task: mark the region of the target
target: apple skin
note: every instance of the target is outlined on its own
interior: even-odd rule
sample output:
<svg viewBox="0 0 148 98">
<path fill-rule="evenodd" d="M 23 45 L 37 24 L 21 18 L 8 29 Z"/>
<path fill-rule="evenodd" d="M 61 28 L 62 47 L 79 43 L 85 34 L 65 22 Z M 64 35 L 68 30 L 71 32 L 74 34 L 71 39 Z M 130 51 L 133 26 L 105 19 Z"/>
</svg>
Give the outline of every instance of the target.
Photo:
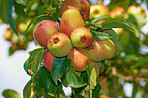
<svg viewBox="0 0 148 98">
<path fill-rule="evenodd" d="M 87 20 L 89 16 L 90 9 L 89 2 L 86 0 L 64 0 L 64 1 L 60 7 L 60 9 L 62 13 L 66 10 L 72 8 L 77 9 L 80 13 L 83 19 L 83 20 Z"/>
<path fill-rule="evenodd" d="M 69 9 L 65 11 L 64 12 L 62 15 L 60 24 L 61 32 L 65 33 L 66 34 L 70 37 L 71 32 L 76 28 L 79 27 L 83 27 L 84 26 L 84 22 L 81 16 L 79 11 L 75 9 Z"/>
<path fill-rule="evenodd" d="M 99 95 L 99 98 L 112 98 L 110 96 L 106 95 Z"/>
<path fill-rule="evenodd" d="M 144 9 L 139 5 L 130 5 L 127 11 L 127 13 L 133 15 L 133 16 L 140 15 L 141 15 L 146 18 L 146 13 Z"/>
<path fill-rule="evenodd" d="M 12 37 L 13 33 L 11 29 L 9 28 L 7 28 L 3 35 L 3 36 L 6 41 L 10 41 Z"/>
<path fill-rule="evenodd" d="M 72 47 L 72 44 L 69 38 L 66 34 L 59 32 L 56 33 L 49 37 L 48 44 L 47 45 L 48 49 L 54 56 L 59 57 L 63 57 L 67 55 L 69 55 L 67 54 L 71 51 Z"/>
<path fill-rule="evenodd" d="M 94 4 L 90 6 L 90 17 L 92 18 L 96 18 L 102 16 L 109 16 L 109 14 L 110 12 L 108 7 L 103 4 L 101 4 L 97 3 L 99 4 Z"/>
<path fill-rule="evenodd" d="M 119 6 L 120 7 L 117 7 L 113 8 L 110 12 L 110 17 L 114 18 L 119 15 L 126 14 L 126 12 L 124 8 Z M 124 17 L 124 16 L 123 15 L 123 17 Z"/>
<path fill-rule="evenodd" d="M 88 29 L 84 27 L 79 27 L 75 29 L 74 28 L 73 33 L 72 31 L 70 36 L 73 46 L 79 48 L 84 48 L 89 46 L 93 41 L 93 37 L 89 29 Z"/>
<path fill-rule="evenodd" d="M 106 39 L 108 40 L 97 41 L 93 41 L 91 45 L 88 47 L 87 46 L 87 50 L 90 56 L 93 61 L 102 61 L 102 60 L 111 58 L 115 56 L 116 52 L 116 48 L 114 42 L 110 39 Z"/>
<path fill-rule="evenodd" d="M 47 50 L 44 55 L 43 59 L 44 61 L 44 63 L 45 69 L 46 67 L 48 71 L 51 72 L 52 66 L 52 64 L 56 57 L 52 55 L 49 51 L 50 50 Z"/>
<path fill-rule="evenodd" d="M 124 31 L 124 29 L 122 28 L 112 28 L 117 34 L 119 37 L 121 36 Z"/>
<path fill-rule="evenodd" d="M 73 66 L 76 71 L 85 71 L 87 68 L 87 66 L 90 61 L 90 57 L 86 49 L 80 48 L 73 48 L 69 54 L 68 53 L 67 59 L 71 59 L 72 61 Z"/>
<path fill-rule="evenodd" d="M 33 32 L 33 36 L 37 43 L 41 46 L 47 48 L 47 46 L 48 38 L 53 34 L 57 32 L 58 32 L 59 28 L 60 28 L 58 24 L 55 22 L 51 20 L 42 20 L 35 28 Z"/>
</svg>

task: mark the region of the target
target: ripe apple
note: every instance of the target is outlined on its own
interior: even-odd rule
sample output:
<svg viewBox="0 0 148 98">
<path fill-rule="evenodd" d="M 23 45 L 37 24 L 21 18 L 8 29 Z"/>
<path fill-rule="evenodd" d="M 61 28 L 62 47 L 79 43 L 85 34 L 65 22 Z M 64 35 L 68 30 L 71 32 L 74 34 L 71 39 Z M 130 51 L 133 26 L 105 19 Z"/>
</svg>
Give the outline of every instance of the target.
<svg viewBox="0 0 148 98">
<path fill-rule="evenodd" d="M 93 61 L 101 61 L 102 60 L 111 58 L 115 56 L 116 52 L 116 48 L 114 42 L 110 39 L 106 39 L 108 40 L 94 41 L 93 41 L 91 45 L 87 48 L 87 50 L 90 56 Z"/>
<path fill-rule="evenodd" d="M 81 16 L 79 11 L 75 9 L 69 9 L 65 11 L 64 12 L 62 15 L 60 24 L 61 32 L 62 32 L 66 34 L 70 37 L 70 34 L 75 28 L 79 27 L 83 27 L 84 26 L 84 22 Z"/>
<path fill-rule="evenodd" d="M 80 48 L 76 49 L 75 47 L 74 49 L 72 49 L 68 55 L 67 59 L 71 59 L 72 61 L 73 66 L 76 71 L 85 71 L 87 68 L 87 66 L 90 61 L 90 57 L 87 51 L 87 50 Z"/>
<path fill-rule="evenodd" d="M 110 17 L 114 18 L 118 16 L 118 15 L 122 15 L 122 14 L 125 15 L 126 13 L 125 9 L 122 7 L 119 6 L 114 8 L 110 11 Z M 123 16 L 123 17 L 124 17 L 125 16 Z"/>
<path fill-rule="evenodd" d="M 110 96 L 106 95 L 99 95 L 99 98 L 112 98 Z"/>
<path fill-rule="evenodd" d="M 100 67 L 98 61 L 92 61 L 91 59 L 91 66 L 92 64 L 95 68 L 97 76 L 97 80 L 99 77 L 100 71 Z"/>
<path fill-rule="evenodd" d="M 83 48 L 87 47 L 92 43 L 93 39 L 93 37 L 89 29 L 88 29 L 84 27 L 79 27 L 77 28 L 72 31 L 70 36 L 73 46 L 79 48 Z"/>
<path fill-rule="evenodd" d="M 89 2 L 86 0 L 64 0 L 64 1 L 60 7 L 60 9 L 62 13 L 66 10 L 72 8 L 77 9 L 80 13 L 83 19 L 83 20 L 87 20 L 89 16 L 90 6 L 89 7 Z"/>
<path fill-rule="evenodd" d="M 129 15 L 130 14 L 134 16 L 139 15 L 143 15 L 141 16 L 146 17 L 146 13 L 144 9 L 139 5 L 133 5 L 129 6 L 129 7 L 127 11 Z"/>
<path fill-rule="evenodd" d="M 66 34 L 59 32 L 56 33 L 50 36 L 48 42 L 47 46 L 49 51 L 55 56 L 58 57 L 62 57 L 68 55 L 68 54 L 71 50 L 72 49 L 72 45 L 70 40 L 68 36 Z"/>
<path fill-rule="evenodd" d="M 53 34 L 57 32 L 58 32 L 59 28 L 59 25 L 55 22 L 51 20 L 42 20 L 35 28 L 33 32 L 33 36 L 36 41 L 39 45 L 44 47 L 47 48 L 47 46 L 48 38 Z"/>
<path fill-rule="evenodd" d="M 101 24 L 107 20 L 105 19 L 102 20 L 97 22 L 99 24 Z"/>
<path fill-rule="evenodd" d="M 94 4 L 90 6 L 90 17 L 92 18 L 96 18 L 102 16 L 109 16 L 109 8 L 103 4 L 101 4 L 97 3 L 99 4 Z"/>
<path fill-rule="evenodd" d="M 52 55 L 49 51 L 50 50 L 47 50 L 44 55 L 43 59 L 44 61 L 44 63 L 45 69 L 46 67 L 48 71 L 51 72 L 52 66 L 52 64 L 56 57 Z"/>
<path fill-rule="evenodd" d="M 7 28 L 6 31 L 5 31 L 3 36 L 6 41 L 10 41 L 12 37 L 13 33 L 11 29 L 9 28 Z"/>
</svg>

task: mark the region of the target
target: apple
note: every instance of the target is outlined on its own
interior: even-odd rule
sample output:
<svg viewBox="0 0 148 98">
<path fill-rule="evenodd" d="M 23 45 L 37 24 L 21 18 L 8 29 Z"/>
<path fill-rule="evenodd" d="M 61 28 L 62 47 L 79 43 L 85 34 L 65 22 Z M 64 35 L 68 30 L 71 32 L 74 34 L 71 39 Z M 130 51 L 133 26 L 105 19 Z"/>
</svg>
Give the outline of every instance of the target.
<svg viewBox="0 0 148 98">
<path fill-rule="evenodd" d="M 6 31 L 5 31 L 3 36 L 6 41 L 10 41 L 12 37 L 13 33 L 11 29 L 9 28 L 7 28 Z"/>
<path fill-rule="evenodd" d="M 15 51 L 16 50 L 18 50 L 18 47 L 16 43 L 11 42 L 11 49 Z"/>
<path fill-rule="evenodd" d="M 99 98 L 112 98 L 110 96 L 106 95 L 99 95 Z"/>
<path fill-rule="evenodd" d="M 119 6 L 114 8 L 110 11 L 110 17 L 114 18 L 118 16 L 119 15 L 125 15 L 126 13 L 125 9 L 122 7 Z M 123 17 L 124 19 L 124 16 Z"/>
<path fill-rule="evenodd" d="M 52 64 L 56 57 L 52 55 L 49 51 L 50 50 L 47 50 L 44 55 L 43 59 L 45 68 L 47 68 L 48 71 L 51 72 L 52 66 Z"/>
<path fill-rule="evenodd" d="M 42 20 L 35 28 L 33 32 L 33 36 L 37 43 L 41 46 L 47 48 L 47 43 L 50 36 L 55 33 L 58 32 L 59 28 L 60 28 L 58 24 L 55 22 L 51 20 Z"/>
<path fill-rule="evenodd" d="M 144 9 L 139 5 L 130 5 L 127 11 L 127 13 L 133 15 L 133 16 L 140 15 L 140 16 L 143 15 L 141 16 L 146 17 L 146 13 Z"/>
<path fill-rule="evenodd" d="M 85 71 L 87 68 L 88 63 L 90 62 L 90 57 L 86 49 L 80 48 L 73 48 L 70 52 L 67 57 L 67 59 L 71 59 L 72 61 L 73 66 L 76 71 Z"/>
<path fill-rule="evenodd" d="M 101 24 L 107 20 L 105 19 L 102 20 L 97 22 L 99 24 Z"/>
<path fill-rule="evenodd" d="M 111 39 L 106 39 L 108 40 L 94 41 L 93 41 L 91 45 L 88 47 L 87 46 L 87 50 L 90 56 L 93 61 L 102 61 L 102 60 L 111 58 L 115 56 L 116 52 L 116 47 L 114 43 Z"/>
<path fill-rule="evenodd" d="M 99 78 L 100 70 L 99 62 L 97 61 L 92 61 L 91 59 L 91 66 L 92 64 L 95 68 L 97 76 L 97 80 Z"/>
<path fill-rule="evenodd" d="M 83 20 L 87 20 L 89 16 L 90 6 L 89 7 L 89 2 L 86 0 L 64 0 L 64 1 L 60 7 L 60 9 L 62 13 L 66 10 L 72 8 L 77 9 L 80 13 L 83 19 Z"/>
<path fill-rule="evenodd" d="M 84 27 L 79 27 L 77 28 L 72 31 L 70 36 L 73 46 L 79 48 L 83 48 L 87 47 L 92 43 L 93 39 L 93 37 L 89 29 L 88 29 Z"/>
<path fill-rule="evenodd" d="M 122 28 L 112 28 L 117 34 L 119 37 L 121 36 L 124 31 L 124 29 Z"/>
<path fill-rule="evenodd" d="M 103 4 L 101 4 L 97 3 L 99 4 L 94 4 L 90 6 L 90 17 L 92 18 L 96 18 L 102 16 L 109 16 L 109 8 Z"/>
<path fill-rule="evenodd" d="M 79 11 L 75 9 L 68 9 L 65 11 L 64 12 L 62 15 L 60 24 L 61 32 L 65 33 L 66 34 L 70 37 L 71 32 L 76 28 L 79 27 L 83 27 L 84 26 L 84 22 Z"/>
<path fill-rule="evenodd" d="M 20 34 L 24 34 L 25 31 L 27 27 L 27 24 L 23 22 L 20 22 L 19 24 L 18 22 L 17 29 Z"/>
<path fill-rule="evenodd" d="M 72 47 L 72 44 L 69 38 L 66 34 L 59 32 L 56 33 L 50 36 L 47 44 L 48 49 L 54 56 L 59 57 L 63 57 L 67 55 L 69 55 L 67 54 L 71 51 Z"/>
</svg>

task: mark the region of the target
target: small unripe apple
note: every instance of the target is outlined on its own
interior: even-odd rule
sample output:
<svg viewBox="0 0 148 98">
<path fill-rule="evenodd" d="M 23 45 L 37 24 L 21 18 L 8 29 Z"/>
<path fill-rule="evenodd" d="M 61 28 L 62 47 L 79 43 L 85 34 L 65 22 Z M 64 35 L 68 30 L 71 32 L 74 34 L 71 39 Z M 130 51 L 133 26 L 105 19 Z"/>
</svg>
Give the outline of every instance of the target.
<svg viewBox="0 0 148 98">
<path fill-rule="evenodd" d="M 92 18 L 96 18 L 102 16 L 109 16 L 109 8 L 103 4 L 101 4 L 97 3 L 99 4 L 94 4 L 90 6 L 90 17 Z"/>
<path fill-rule="evenodd" d="M 51 72 L 52 66 L 52 64 L 56 57 L 52 55 L 49 51 L 50 50 L 47 50 L 44 55 L 43 61 L 44 59 L 44 63 L 45 69 L 46 67 L 48 71 Z"/>
<path fill-rule="evenodd" d="M 146 13 L 144 9 L 139 5 L 130 5 L 127 11 L 129 13 L 127 14 L 132 14 L 134 16 L 139 15 L 143 15 L 141 16 L 146 17 Z"/>
<path fill-rule="evenodd" d="M 15 51 L 16 50 L 18 50 L 18 47 L 16 43 L 11 42 L 11 49 Z"/>
<path fill-rule="evenodd" d="M 113 58 L 115 56 L 116 52 L 116 47 L 113 41 L 109 39 L 105 40 L 97 41 L 93 41 L 91 45 L 87 48 L 87 50 L 90 56 L 93 61 L 100 61 L 106 59 Z"/>
<path fill-rule="evenodd" d="M 27 27 L 27 24 L 23 22 L 20 22 L 19 24 L 18 22 L 17 29 L 20 34 L 24 34 L 25 31 Z"/>
<path fill-rule="evenodd" d="M 87 50 L 80 48 L 77 49 L 75 48 L 71 50 L 67 57 L 67 59 L 71 59 L 72 61 L 73 66 L 76 71 L 85 71 L 87 68 L 87 66 L 90 61 L 90 57 L 87 51 Z"/>
<path fill-rule="evenodd" d="M 99 95 L 99 98 L 112 98 L 110 96 L 106 95 Z"/>
<path fill-rule="evenodd" d="M 122 15 L 126 14 L 126 12 L 124 8 L 122 7 L 117 7 L 113 8 L 110 12 L 110 17 L 114 18 L 119 15 L 121 15 L 124 14 Z M 123 17 L 124 17 L 124 16 L 123 15 Z"/>
<path fill-rule="evenodd" d="M 55 33 L 58 32 L 59 28 L 59 25 L 55 22 L 51 20 L 42 20 L 36 27 L 33 32 L 33 36 L 37 43 L 41 46 L 47 48 L 47 43 L 50 36 Z"/>
<path fill-rule="evenodd" d="M 80 13 L 83 19 L 83 20 L 87 20 L 89 16 L 90 6 L 89 7 L 89 2 L 86 0 L 64 0 L 64 1 L 60 7 L 60 9 L 62 13 L 66 10 L 72 8 L 77 9 Z"/>
<path fill-rule="evenodd" d="M 12 37 L 13 33 L 11 29 L 10 28 L 6 29 L 7 30 L 3 33 L 5 34 L 3 35 L 5 40 L 10 41 Z"/>
<path fill-rule="evenodd" d="M 66 34 L 70 37 L 71 32 L 76 28 L 79 27 L 83 27 L 84 26 L 84 22 L 81 16 L 79 11 L 75 9 L 69 9 L 65 11 L 64 12 L 62 15 L 60 24 L 61 32 L 65 33 Z"/>
<path fill-rule="evenodd" d="M 54 56 L 58 57 L 62 57 L 68 55 L 68 54 L 71 50 L 72 48 L 72 44 L 69 38 L 66 34 L 59 32 L 56 33 L 49 37 L 48 44 L 47 45 L 48 49 Z"/>
<path fill-rule="evenodd" d="M 84 27 L 79 27 L 77 28 L 72 31 L 70 36 L 73 46 L 79 48 L 83 48 L 87 47 L 92 43 L 93 39 L 93 37 L 89 29 L 88 29 Z"/>
</svg>

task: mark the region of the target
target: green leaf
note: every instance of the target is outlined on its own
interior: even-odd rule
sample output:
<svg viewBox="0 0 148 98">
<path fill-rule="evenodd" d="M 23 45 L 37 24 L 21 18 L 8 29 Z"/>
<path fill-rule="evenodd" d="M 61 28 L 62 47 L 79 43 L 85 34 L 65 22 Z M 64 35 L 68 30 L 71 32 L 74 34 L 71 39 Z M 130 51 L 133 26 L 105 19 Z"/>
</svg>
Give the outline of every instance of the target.
<svg viewBox="0 0 148 98">
<path fill-rule="evenodd" d="M 114 30 L 105 30 L 104 32 L 108 33 L 109 34 L 113 37 L 113 40 L 118 50 L 119 49 L 121 52 L 122 48 L 122 47 L 118 36 Z"/>
<path fill-rule="evenodd" d="M 95 24 L 100 21 L 106 19 L 111 18 L 108 16 L 101 16 L 91 21 L 92 24 Z"/>
<path fill-rule="evenodd" d="M 42 68 L 41 66 L 41 68 L 37 74 L 36 77 L 36 83 L 40 86 L 41 86 L 42 89 L 44 89 L 44 91 L 50 94 L 50 95 L 55 96 L 57 91 L 57 86 L 52 79 L 51 75 L 47 69 L 43 66 Z"/>
<path fill-rule="evenodd" d="M 18 35 L 18 31 L 17 30 L 12 16 L 12 4 L 14 0 L 10 0 L 10 3 L 8 15 L 8 22 L 13 31 L 17 34 L 15 35 Z"/>
<path fill-rule="evenodd" d="M 110 34 L 103 32 L 99 32 L 95 31 L 92 33 L 93 37 L 94 42 L 95 41 L 106 40 L 112 38 L 113 38 L 113 37 L 109 35 Z"/>
<path fill-rule="evenodd" d="M 29 97 L 31 93 L 31 83 L 33 82 L 29 81 L 25 86 L 23 90 L 23 98 L 29 98 Z"/>
<path fill-rule="evenodd" d="M 66 72 L 66 77 L 65 75 L 66 81 L 68 86 L 74 88 L 79 88 L 84 86 L 87 85 L 80 76 L 78 76 L 74 70 L 73 66 L 72 65 L 72 61 L 68 59 L 67 58 L 68 68 Z"/>
<path fill-rule="evenodd" d="M 96 98 L 98 95 L 99 97 L 99 93 L 101 89 L 101 86 L 98 82 L 95 88 L 92 92 L 92 98 Z"/>
<path fill-rule="evenodd" d="M 76 94 L 72 97 L 75 98 L 85 98 L 85 97 L 79 94 Z"/>
<path fill-rule="evenodd" d="M 28 75 L 30 75 L 28 71 L 29 67 L 28 69 L 29 65 L 29 58 L 25 61 L 24 66 L 24 68 Z"/>
<path fill-rule="evenodd" d="M 59 19 L 59 15 L 60 9 L 58 5 L 57 7 L 52 10 L 51 11 L 50 16 L 51 20 L 56 21 Z"/>
<path fill-rule="evenodd" d="M 20 94 L 14 90 L 10 89 L 5 89 L 2 93 L 2 95 L 6 98 L 21 98 Z"/>
<path fill-rule="evenodd" d="M 3 22 L 6 23 L 8 22 L 8 14 L 9 10 L 10 0 L 0 0 L 0 10 L 1 8 L 0 13 L 0 20 L 1 18 Z"/>
<path fill-rule="evenodd" d="M 66 57 L 58 58 L 59 57 L 55 58 L 55 59 L 52 65 L 51 74 L 52 78 L 55 83 L 56 84 L 57 84 L 57 80 L 59 80 L 61 78 L 65 71 L 67 66 L 67 61 L 66 63 L 67 58 Z"/>
<path fill-rule="evenodd" d="M 26 14 L 32 6 L 32 5 L 38 1 L 40 0 L 30 0 L 27 5 L 27 8 L 25 10 Z"/>
<path fill-rule="evenodd" d="M 37 73 L 40 68 L 42 62 L 43 56 L 46 50 L 43 48 L 39 48 L 37 49 L 36 49 L 30 52 L 29 63 L 28 70 L 30 70 L 34 73 Z"/>
<path fill-rule="evenodd" d="M 9 48 L 8 55 L 11 56 L 15 53 L 15 49 L 14 51 L 10 46 Z"/>
<path fill-rule="evenodd" d="M 87 71 L 89 78 L 90 83 L 89 81 L 90 85 L 90 89 L 95 89 L 95 87 L 97 84 L 97 79 L 96 81 L 97 77 L 97 74 L 94 66 L 90 64 L 89 65 L 86 71 Z"/>
<path fill-rule="evenodd" d="M 28 1 L 29 0 L 15 0 L 18 4 L 25 5 L 27 5 Z"/>
</svg>

